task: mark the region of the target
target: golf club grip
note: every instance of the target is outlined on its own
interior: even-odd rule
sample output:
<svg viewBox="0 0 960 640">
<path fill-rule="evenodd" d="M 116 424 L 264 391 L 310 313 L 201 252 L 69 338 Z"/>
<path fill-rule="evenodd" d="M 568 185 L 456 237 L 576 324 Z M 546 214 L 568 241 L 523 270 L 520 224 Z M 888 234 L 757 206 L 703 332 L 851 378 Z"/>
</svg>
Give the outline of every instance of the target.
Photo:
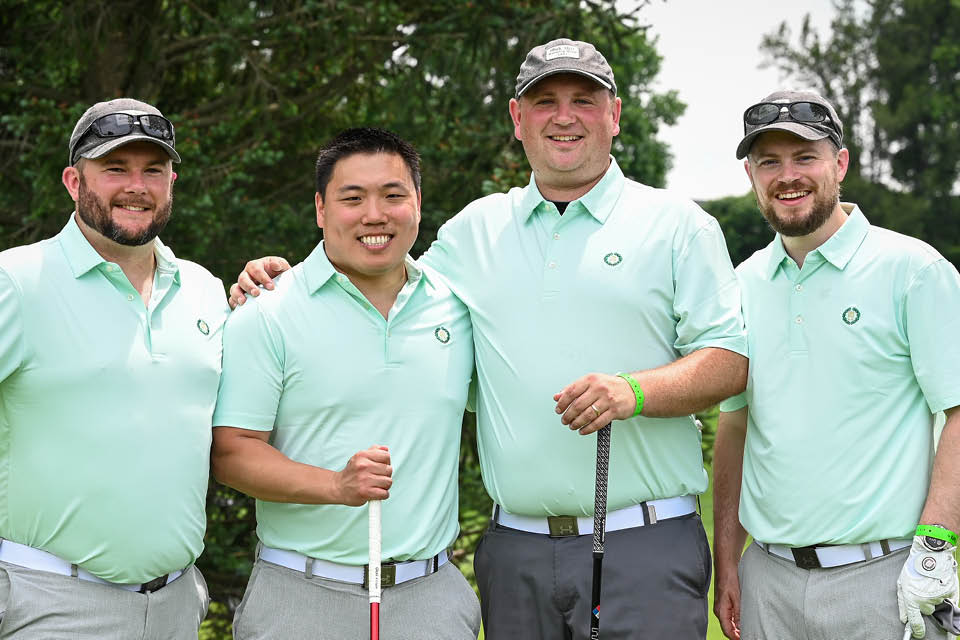
<svg viewBox="0 0 960 640">
<path fill-rule="evenodd" d="M 597 432 L 597 443 L 596 480 L 594 514 L 593 553 L 592 601 L 590 627 L 590 640 L 599 640 L 599 618 L 602 575 L 602 565 L 604 550 L 605 528 L 611 428 L 609 424 Z"/>
<path fill-rule="evenodd" d="M 593 553 L 603 553 L 604 546 L 607 494 L 608 473 L 610 449 L 611 425 L 609 424 L 597 432 L 596 486 L 595 495 L 593 544 Z"/>
<path fill-rule="evenodd" d="M 369 516 L 369 544 L 368 567 L 368 584 L 370 607 L 370 640 L 379 640 L 379 611 L 381 596 L 381 500 L 372 500 L 368 502 Z"/>
</svg>

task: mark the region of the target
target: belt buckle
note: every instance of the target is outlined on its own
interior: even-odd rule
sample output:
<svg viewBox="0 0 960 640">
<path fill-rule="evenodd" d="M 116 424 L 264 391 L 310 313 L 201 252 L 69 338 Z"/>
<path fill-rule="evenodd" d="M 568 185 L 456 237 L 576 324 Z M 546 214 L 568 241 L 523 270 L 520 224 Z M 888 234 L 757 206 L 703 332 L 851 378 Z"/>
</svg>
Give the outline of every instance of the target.
<svg viewBox="0 0 960 640">
<path fill-rule="evenodd" d="M 139 593 L 146 594 L 154 592 L 166 586 L 169 573 L 147 582 L 143 583 L 138 591 Z"/>
<path fill-rule="evenodd" d="M 809 546 L 805 547 L 799 547 L 791 548 L 792 553 L 797 567 L 807 570 L 821 568 L 821 564 L 817 555 L 815 546 Z"/>
<path fill-rule="evenodd" d="M 549 537 L 562 537 L 579 536 L 577 518 L 573 516 L 548 516 Z"/>
<path fill-rule="evenodd" d="M 396 563 L 385 563 L 380 566 L 381 587 L 391 587 L 396 585 Z M 369 565 L 364 565 L 363 570 L 363 577 L 362 588 L 369 589 Z"/>
</svg>

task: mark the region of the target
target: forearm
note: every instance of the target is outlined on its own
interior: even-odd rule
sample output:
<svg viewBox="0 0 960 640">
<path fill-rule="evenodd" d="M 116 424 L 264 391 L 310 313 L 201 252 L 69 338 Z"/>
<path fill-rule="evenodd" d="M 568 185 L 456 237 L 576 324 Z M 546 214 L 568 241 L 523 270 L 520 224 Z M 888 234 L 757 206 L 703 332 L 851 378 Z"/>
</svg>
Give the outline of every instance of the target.
<svg viewBox="0 0 960 640">
<path fill-rule="evenodd" d="M 654 369 L 630 373 L 642 388 L 645 396 L 642 415 L 650 417 L 672 417 L 688 415 L 715 405 L 727 398 L 742 392 L 746 386 L 748 363 L 747 358 L 734 352 L 719 348 L 705 348 L 696 351 L 670 364 Z"/>
<path fill-rule="evenodd" d="M 947 411 L 947 420 L 940 439 L 934 463 L 928 495 L 920 520 L 920 524 L 940 524 L 955 532 L 960 532 L 960 407 L 955 407 Z"/>
<path fill-rule="evenodd" d="M 267 442 L 254 438 L 233 438 L 228 442 L 217 442 L 215 429 L 215 439 L 211 460 L 211 465 L 215 478 L 222 483 L 260 500 L 275 502 L 310 504 L 328 504 L 340 502 L 336 480 L 337 472 L 296 462 L 290 459 Z"/>
<path fill-rule="evenodd" d="M 738 411 L 720 414 L 714 448 L 714 496 L 713 500 L 714 526 L 714 557 L 718 578 L 727 571 L 736 571 L 746 539 L 747 533 L 740 523 L 738 514 L 741 489 L 742 469 L 747 417 L 747 407 Z"/>
</svg>

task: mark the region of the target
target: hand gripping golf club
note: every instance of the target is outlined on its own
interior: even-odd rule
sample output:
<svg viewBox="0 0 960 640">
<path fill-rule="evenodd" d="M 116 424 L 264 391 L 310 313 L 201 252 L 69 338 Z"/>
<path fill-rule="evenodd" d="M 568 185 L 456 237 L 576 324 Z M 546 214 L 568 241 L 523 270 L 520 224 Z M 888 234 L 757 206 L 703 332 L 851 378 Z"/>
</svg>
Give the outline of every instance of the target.
<svg viewBox="0 0 960 640">
<path fill-rule="evenodd" d="M 599 640 L 599 620 L 602 568 L 604 550 L 608 473 L 611 431 L 611 425 L 609 424 L 597 432 L 596 482 L 594 516 L 593 545 L 593 562 L 592 601 L 590 627 L 590 640 Z"/>
<path fill-rule="evenodd" d="M 381 500 L 370 500 L 368 504 L 369 510 L 369 536 L 368 585 L 370 608 L 370 640 L 379 640 L 379 613 L 381 597 Z"/>
</svg>

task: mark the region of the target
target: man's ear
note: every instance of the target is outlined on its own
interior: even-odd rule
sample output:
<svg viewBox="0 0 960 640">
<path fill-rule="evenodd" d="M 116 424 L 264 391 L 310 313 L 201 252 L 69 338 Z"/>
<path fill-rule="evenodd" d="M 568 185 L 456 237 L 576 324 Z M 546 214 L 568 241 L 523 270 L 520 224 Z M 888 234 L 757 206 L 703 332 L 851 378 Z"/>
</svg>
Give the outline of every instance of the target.
<svg viewBox="0 0 960 640">
<path fill-rule="evenodd" d="M 78 202 L 79 196 L 80 174 L 78 169 L 73 166 L 67 166 L 62 173 L 62 182 L 74 202 Z"/>
<path fill-rule="evenodd" d="M 323 199 L 321 193 L 317 192 L 316 191 L 315 195 L 316 221 L 319 228 L 324 228 L 324 208 Z"/>
<path fill-rule="evenodd" d="M 512 98 L 509 103 L 509 112 L 514 125 L 514 135 L 517 140 L 522 140 L 522 136 L 520 131 L 521 113 L 519 101 L 516 99 Z"/>
</svg>

